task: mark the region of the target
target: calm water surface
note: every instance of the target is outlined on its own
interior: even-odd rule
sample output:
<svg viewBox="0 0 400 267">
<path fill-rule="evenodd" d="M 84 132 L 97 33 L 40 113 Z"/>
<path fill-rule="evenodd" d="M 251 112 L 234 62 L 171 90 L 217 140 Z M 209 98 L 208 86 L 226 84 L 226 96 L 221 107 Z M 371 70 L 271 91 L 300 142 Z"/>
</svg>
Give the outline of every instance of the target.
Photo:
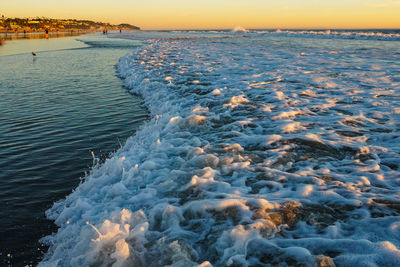
<svg viewBox="0 0 400 267">
<path fill-rule="evenodd" d="M 83 34 L 87 34 L 87 32 L 70 31 L 58 32 L 51 32 L 51 31 L 47 34 L 44 32 L 28 32 L 24 33 L 20 32 L 16 33 L 11 32 L 7 33 L 0 33 L 0 40 L 9 40 L 28 39 L 41 39 L 56 38 L 72 36 L 78 36 Z"/>
<path fill-rule="evenodd" d="M 93 165 L 92 151 L 96 157 L 103 159 L 120 147 L 127 137 L 131 136 L 147 117 L 147 113 L 141 106 L 141 100 L 129 94 L 122 86 L 122 82 L 115 74 L 114 65 L 120 57 L 139 46 L 140 42 L 114 39 L 110 39 L 100 35 L 78 36 L 87 43 L 76 41 L 74 37 L 54 39 L 8 41 L 5 46 L 0 46 L 0 204 L 0 265 L 22 266 L 37 263 L 45 249 L 37 242 L 40 238 L 57 230 L 53 224 L 45 218 L 44 212 L 56 201 L 66 196 L 79 184 L 80 180 Z M 37 53 L 36 58 L 31 55 L 32 51 Z"/>
</svg>

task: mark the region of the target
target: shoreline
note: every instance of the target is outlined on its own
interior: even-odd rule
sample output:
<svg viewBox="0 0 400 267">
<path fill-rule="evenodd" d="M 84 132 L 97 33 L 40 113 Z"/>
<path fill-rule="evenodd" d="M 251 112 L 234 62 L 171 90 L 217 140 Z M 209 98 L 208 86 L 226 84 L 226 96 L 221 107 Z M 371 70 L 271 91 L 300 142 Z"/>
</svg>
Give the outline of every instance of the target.
<svg viewBox="0 0 400 267">
<path fill-rule="evenodd" d="M 24 40 L 32 40 L 60 38 L 67 37 L 79 36 L 83 35 L 96 33 L 98 31 L 87 31 L 83 32 L 50 32 L 46 34 L 45 32 L 41 32 L 19 33 L 0 33 L 0 47 L 5 46 L 9 41 Z"/>
<path fill-rule="evenodd" d="M 103 31 L 99 30 L 73 30 L 69 31 L 57 31 L 49 32 L 47 33 L 43 31 L 31 32 L 1 32 L 0 30 L 0 46 L 5 45 L 7 40 L 8 41 L 26 39 L 43 39 L 54 38 L 67 37 L 84 35 L 89 34 L 100 33 Z M 116 31 L 112 30 L 107 33 L 112 33 L 117 32 L 119 32 L 115 30 Z"/>
<path fill-rule="evenodd" d="M 95 33 L 98 31 L 62 31 L 64 32 L 59 31 L 57 32 L 48 32 L 50 33 L 42 32 L 25 32 L 27 33 L 21 32 L 0 32 L 0 45 L 4 45 L 6 40 L 7 41 L 23 39 L 39 39 L 56 38 L 65 37 L 76 36 L 93 33 Z"/>
<path fill-rule="evenodd" d="M 9 166 L 15 170 L 14 177 L 25 183 L 19 187 L 13 186 L 14 181 L 3 179 L 3 188 L 9 184 L 14 191 L 10 193 L 15 201 L 8 206 L 14 207 L 4 212 L 10 216 L 9 221 L 2 221 L 4 239 L 0 243 L 0 266 L 38 266 L 48 248 L 38 240 L 59 231 L 54 222 L 45 218 L 45 211 L 54 205 L 54 203 L 67 197 L 78 185 L 82 177 L 91 170 L 93 159 L 89 151 L 92 151 L 101 162 L 107 158 L 109 154 L 120 149 L 119 140 L 123 143 L 147 120 L 147 110 L 140 107 L 141 99 L 128 93 L 123 86 L 121 79 L 116 76 L 114 65 L 122 56 L 129 52 L 131 48 L 116 45 L 114 49 L 104 49 L 100 46 L 94 46 L 90 49 L 75 49 L 75 46 L 61 50 L 53 51 L 45 57 L 31 58 L 30 54 L 4 58 L 3 64 L 9 68 L 2 68 L 2 78 L 13 85 L 14 70 L 18 70 L 18 75 L 23 78 L 16 81 L 18 90 L 24 86 L 40 95 L 41 99 L 32 97 L 33 93 L 21 94 L 26 101 L 20 101 L 15 105 L 9 105 L 11 110 L 17 113 L 20 120 L 42 117 L 53 117 L 51 121 L 44 122 L 47 129 L 33 127 L 37 141 L 31 141 L 33 148 L 25 153 L 34 154 L 32 158 L 25 157 L 24 164 L 35 166 L 35 168 L 17 168 L 19 161 L 11 160 Z M 28 107 L 23 104 L 31 99 L 37 102 L 33 111 L 28 114 L 21 112 Z M 39 45 L 70 42 L 66 39 L 40 40 Z M 53 136 L 45 131 L 56 131 L 62 127 L 62 136 Z M 20 193 L 29 186 L 35 186 L 35 190 L 25 193 Z M 59 117 L 53 114 L 66 109 L 65 116 Z M 19 212 L 15 206 L 24 207 L 30 212 Z M 113 98 L 101 98 L 108 92 L 113 92 Z M 37 147 L 43 144 L 49 152 L 42 152 Z M 4 203 L 10 195 L 1 195 L 0 202 Z M 31 137 L 24 136 L 15 142 L 24 142 Z M 100 42 L 108 37 L 100 35 L 95 38 Z M 56 98 L 68 101 L 68 105 L 61 101 L 49 102 Z M 65 94 L 65 85 L 70 89 L 66 89 L 77 94 Z M 26 237 L 27 229 L 36 229 Z M 37 180 L 27 180 L 26 177 L 37 177 Z M 26 133 L 23 129 L 16 129 L 15 132 Z M 113 109 L 117 104 L 123 111 Z M 62 173 L 58 173 L 60 166 L 64 166 Z M 54 163 L 49 165 L 43 157 Z M 15 92 L 6 88 L 10 95 Z M 51 90 L 51 94 L 41 92 Z M 82 124 L 89 125 L 80 129 Z M 65 66 L 59 67 L 60 61 Z M 113 100 L 114 105 L 107 105 Z M 14 120 L 6 119 L 12 124 Z M 4 101 L 0 106 L 5 108 Z M 86 114 L 83 118 L 78 114 Z M 107 115 L 107 123 L 103 120 Z M 117 43 L 120 40 L 110 40 Z M 19 42 L 23 45 L 29 42 Z M 86 64 L 81 68 L 79 64 Z M 5 151 L 9 155 L 13 152 Z M 29 220 L 32 216 L 36 220 Z M 10 49 L 6 45 L 5 50 Z M 92 100 L 88 104 L 87 99 Z M 11 227 L 17 225 L 16 229 Z"/>
</svg>

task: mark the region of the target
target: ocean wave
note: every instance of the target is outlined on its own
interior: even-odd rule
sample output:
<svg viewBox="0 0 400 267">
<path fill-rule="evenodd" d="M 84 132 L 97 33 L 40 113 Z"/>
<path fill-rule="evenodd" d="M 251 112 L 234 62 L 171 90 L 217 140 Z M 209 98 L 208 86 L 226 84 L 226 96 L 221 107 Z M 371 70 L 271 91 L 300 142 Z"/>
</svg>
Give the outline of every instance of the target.
<svg viewBox="0 0 400 267">
<path fill-rule="evenodd" d="M 248 32 L 248 30 L 241 26 L 237 26 L 231 31 L 234 33 L 244 33 Z"/>
<path fill-rule="evenodd" d="M 400 198 L 398 194 L 400 182 L 398 169 L 400 164 L 399 115 L 398 103 L 400 94 L 399 65 L 384 61 L 397 50 L 386 46 L 384 54 L 369 47 L 357 51 L 334 44 L 336 51 L 322 45 L 313 50 L 281 41 L 275 43 L 268 39 L 232 38 L 228 39 L 149 40 L 148 45 L 125 56 L 118 63 L 118 72 L 131 92 L 142 96 L 152 117 L 115 155 L 93 171 L 77 189 L 63 201 L 57 203 L 46 213 L 60 228 L 56 234 L 43 239 L 51 248 L 39 266 L 265 266 L 276 264 L 310 266 L 355 266 L 359 265 L 400 266 Z"/>
<path fill-rule="evenodd" d="M 244 35 L 250 37 L 265 37 L 263 36 L 290 37 L 319 38 L 328 39 L 344 39 L 365 40 L 388 41 L 400 41 L 400 30 L 375 30 L 377 31 L 369 30 L 278 30 L 262 30 L 246 29 L 240 26 L 238 26 L 231 30 L 182 30 L 161 32 L 157 31 L 143 31 L 132 33 L 128 32 L 120 34 L 111 34 L 108 36 L 118 38 L 147 40 L 152 39 L 154 40 L 170 38 L 194 38 L 217 37 L 234 37 L 238 34 Z"/>
<path fill-rule="evenodd" d="M 387 30 L 386 32 L 378 31 L 363 30 L 357 31 L 348 31 L 326 30 L 295 30 L 297 31 L 291 30 L 278 30 L 274 31 L 271 31 L 267 34 L 276 34 L 288 36 L 301 36 L 312 37 L 335 38 L 349 39 L 370 40 L 377 40 L 396 41 L 400 41 L 400 31 L 391 30 L 393 31 Z"/>
</svg>

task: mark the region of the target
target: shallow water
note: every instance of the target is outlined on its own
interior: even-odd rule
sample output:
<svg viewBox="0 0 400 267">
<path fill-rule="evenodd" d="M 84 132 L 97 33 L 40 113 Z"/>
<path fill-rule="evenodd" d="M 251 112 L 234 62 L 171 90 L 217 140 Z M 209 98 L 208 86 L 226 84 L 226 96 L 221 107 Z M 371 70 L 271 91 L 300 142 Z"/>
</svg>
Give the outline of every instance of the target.
<svg viewBox="0 0 400 267">
<path fill-rule="evenodd" d="M 103 159 L 121 146 L 127 137 L 131 136 L 147 117 L 147 113 L 141 106 L 141 100 L 129 94 L 122 85 L 122 81 L 116 76 L 114 66 L 120 57 L 139 46 L 140 42 L 132 41 L 107 40 L 104 36 L 91 35 L 78 38 L 91 43 L 87 45 L 72 38 L 9 41 L 5 46 L 0 47 L 0 169 L 0 236 L 0 265 L 24 266 L 25 264 L 34 263 L 42 256 L 43 248 L 37 240 L 57 230 L 52 223 L 45 218 L 44 212 L 54 203 L 67 195 L 80 183 L 80 179 L 93 165 L 92 151 L 97 158 Z M 37 56 L 32 58 L 31 51 L 37 52 Z M 108 47 L 99 44 L 108 43 Z"/>
<path fill-rule="evenodd" d="M 74 36 L 78 36 L 84 34 L 88 34 L 84 32 L 73 31 L 69 31 L 71 32 L 50 32 L 47 34 L 44 32 L 34 32 L 20 33 L 22 32 L 14 33 L 0 33 L 0 40 L 7 41 L 3 43 L 8 43 L 6 42 L 12 40 L 27 39 L 31 40 L 34 39 L 42 39 L 57 38 Z"/>
<path fill-rule="evenodd" d="M 363 33 L 348 38 L 348 34 L 298 32 L 248 33 L 216 32 L 197 32 L 140 33 L 124 36 L 131 39 L 149 39 L 146 45 L 121 59 L 118 65 L 119 73 L 132 92 L 141 95 L 152 117 L 116 154 L 88 176 L 82 184 L 62 202 L 57 203 L 46 213 L 60 228 L 57 234 L 43 240 L 52 246 L 41 265 L 46 266 L 57 263 L 64 266 L 266 266 L 270 264 L 296 266 L 400 266 L 400 195 L 400 127 L 400 66 L 397 36 Z"/>
<path fill-rule="evenodd" d="M 76 41 L 76 39 L 81 37 L 65 37 L 63 38 L 52 38 L 48 39 L 42 38 L 29 40 L 25 39 L 21 40 L 15 40 L 6 42 L 4 46 L 0 46 L 0 56 L 4 56 L 22 54 L 34 52 L 36 53 L 44 51 L 45 52 L 57 50 L 71 49 L 76 48 L 80 48 L 89 47 L 85 43 Z"/>
</svg>

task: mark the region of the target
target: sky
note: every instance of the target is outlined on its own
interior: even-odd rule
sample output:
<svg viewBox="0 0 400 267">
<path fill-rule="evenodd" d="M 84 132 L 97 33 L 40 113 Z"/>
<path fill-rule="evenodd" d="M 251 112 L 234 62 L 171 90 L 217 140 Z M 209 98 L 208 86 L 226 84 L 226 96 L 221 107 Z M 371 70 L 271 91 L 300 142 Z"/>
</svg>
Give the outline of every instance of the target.
<svg viewBox="0 0 400 267">
<path fill-rule="evenodd" d="M 259 0 L 200 0 L 194 1 L 186 0 L 39 0 L 0 0 L 0 14 L 9 17 L 32 17 L 67 18 L 86 19 L 116 24 L 129 23 L 140 27 L 145 30 L 160 29 L 231 29 L 237 26 L 254 29 L 259 28 L 265 29 L 270 28 L 309 28 L 332 29 L 339 28 L 344 29 L 359 28 L 400 28 L 400 0 Z"/>
</svg>

